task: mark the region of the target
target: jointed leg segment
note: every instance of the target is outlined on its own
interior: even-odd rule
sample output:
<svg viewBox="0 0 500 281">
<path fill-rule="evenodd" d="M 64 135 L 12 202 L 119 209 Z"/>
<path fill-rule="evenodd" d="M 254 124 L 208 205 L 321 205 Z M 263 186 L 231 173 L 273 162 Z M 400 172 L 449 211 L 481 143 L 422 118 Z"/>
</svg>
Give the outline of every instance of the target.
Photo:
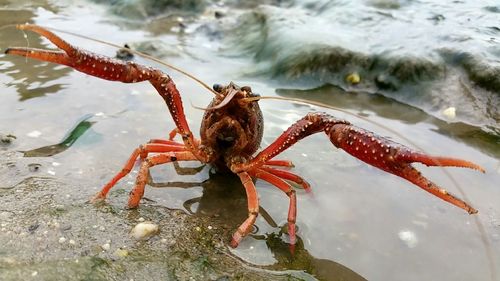
<svg viewBox="0 0 500 281">
<path fill-rule="evenodd" d="M 263 169 L 256 169 L 248 172 L 253 176 L 266 181 L 277 187 L 285 193 L 290 199 L 288 214 L 288 232 L 290 240 L 290 244 L 293 245 L 296 243 L 296 229 L 295 227 L 297 210 L 296 212 L 296 194 L 290 184 L 289 184 L 279 177 L 268 172 Z"/>
<path fill-rule="evenodd" d="M 101 200 L 106 198 L 107 194 L 110 190 L 118 181 L 129 173 L 132 169 L 134 165 L 136 160 L 139 158 L 143 160 L 147 157 L 149 153 L 155 153 L 178 152 L 185 152 L 186 148 L 183 146 L 178 146 L 170 144 L 154 143 L 147 143 L 149 144 L 142 145 L 134 150 L 121 171 L 113 177 L 91 201 Z"/>
<path fill-rule="evenodd" d="M 146 186 L 149 175 L 149 169 L 154 166 L 175 161 L 190 161 L 197 160 L 191 152 L 187 151 L 179 151 L 177 152 L 170 152 L 158 154 L 145 159 L 142 164 L 136 179 L 136 183 L 135 186 L 130 193 L 128 204 L 128 208 L 136 208 L 139 204 L 141 198 L 143 197 L 145 185 Z"/>
<path fill-rule="evenodd" d="M 259 210 L 258 196 L 252 179 L 247 172 L 242 172 L 238 174 L 245 189 L 247 197 L 248 205 L 248 218 L 241 224 L 233 235 L 232 240 L 230 245 L 234 248 L 238 246 L 243 237 L 247 235 L 251 230 L 256 220 Z"/>
<path fill-rule="evenodd" d="M 311 191 L 310 184 L 301 177 L 291 172 L 285 170 L 277 169 L 266 166 L 262 166 L 260 169 L 270 173 L 282 179 L 288 180 L 302 186 L 302 188 L 308 192 L 310 192 Z"/>
</svg>

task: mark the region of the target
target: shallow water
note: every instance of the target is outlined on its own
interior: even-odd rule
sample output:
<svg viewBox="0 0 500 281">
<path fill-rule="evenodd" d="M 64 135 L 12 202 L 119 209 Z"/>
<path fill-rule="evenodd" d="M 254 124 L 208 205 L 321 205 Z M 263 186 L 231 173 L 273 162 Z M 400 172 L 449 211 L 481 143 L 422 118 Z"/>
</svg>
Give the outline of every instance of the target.
<svg viewBox="0 0 500 281">
<path fill-rule="evenodd" d="M 500 267 L 500 161 L 499 90 L 494 79 L 483 79 L 499 68 L 498 22 L 491 20 L 499 15 L 494 3 L 456 2 L 456 6 L 400 1 L 319 1 L 276 1 L 282 5 L 235 8 L 238 1 L 215 5 L 201 1 L 187 1 L 188 5 L 171 9 L 146 9 L 148 1 L 131 1 L 113 6 L 84 2 L 68 5 L 50 1 L 20 2 L 0 1 L 0 25 L 29 22 L 70 31 L 120 44 L 129 43 L 132 47 L 150 53 L 184 69 L 210 84 L 233 81 L 263 95 L 307 98 L 344 109 L 356 116 L 321 108 L 278 101 L 260 101 L 266 122 L 263 148 L 291 124 L 308 112 L 322 110 L 404 143 L 399 136 L 356 117 L 362 116 L 395 130 L 429 153 L 455 156 L 470 160 L 484 167 L 487 173 L 451 168 L 447 169 L 479 214 L 471 216 L 400 179 L 370 167 L 334 148 L 323 135 L 315 135 L 299 143 L 279 157 L 292 160 L 296 165 L 294 171 L 312 183 L 313 195 L 298 191 L 298 235 L 300 240 L 295 257 L 290 256 L 280 230 L 286 222 L 288 200 L 279 190 L 257 180 L 260 204 L 267 214 L 258 217 L 255 232 L 230 253 L 251 266 L 275 271 L 298 270 L 318 279 L 335 280 L 335 274 L 345 274 L 354 280 L 357 274 L 369 280 L 498 280 Z M 2 193 L 16 192 L 11 187 L 29 177 L 45 177 L 65 183 L 56 193 L 72 195 L 79 204 L 94 194 L 121 166 L 134 148 L 152 138 L 164 138 L 174 126 L 164 104 L 148 83 L 122 84 L 103 81 L 62 67 L 16 57 L 2 56 L 0 60 L 1 101 L 0 106 L 0 134 L 13 134 L 12 143 L 0 146 L 4 152 L 26 151 L 58 144 L 72 144 L 50 156 L 4 161 L 0 170 Z M 170 166 L 155 167 L 152 172 L 154 183 L 146 191 L 147 202 L 159 208 L 178 209 L 206 218 L 216 217 L 231 229 L 235 229 L 247 213 L 244 192 L 237 180 L 210 174 L 210 168 L 194 163 L 181 163 L 182 167 L 198 168 L 181 175 Z M 206 106 L 212 95 L 185 77 L 162 67 L 171 74 L 183 95 L 189 123 L 195 132 L 203 114 L 189 105 Z M 11 27 L 0 29 L 0 49 L 10 46 L 51 47 L 48 42 L 31 33 L 24 34 Z M 121 181 L 111 194 L 109 204 L 121 211 L 136 174 L 132 173 Z M 419 166 L 425 175 L 459 197 L 465 197 L 441 169 Z M 64 35 L 74 45 L 113 57 L 117 50 L 80 38 Z M 67 141 L 83 119 L 91 123 L 75 140 Z M 361 84 L 353 85 L 345 81 L 345 76 L 355 71 L 361 76 Z M 77 209 L 84 221 L 92 221 L 92 206 Z M 457 108 L 457 116 L 451 120 L 442 115 L 442 110 L 452 106 Z M 121 243 L 127 243 L 126 233 L 115 233 Z M 0 258 L 17 255 L 0 249 Z M 63 252 L 66 257 L 78 257 L 81 253 Z M 477 70 L 483 64 L 487 65 L 487 74 Z M 8 167 L 12 161 L 20 168 L 14 171 Z M 350 58 L 352 64 L 333 63 Z M 23 205 L 15 206 L 13 212 L 23 211 Z M 225 16 L 218 19 L 213 15 L 216 11 Z M 140 63 L 155 65 L 139 58 Z M 219 237 L 227 243 L 229 237 Z"/>
</svg>

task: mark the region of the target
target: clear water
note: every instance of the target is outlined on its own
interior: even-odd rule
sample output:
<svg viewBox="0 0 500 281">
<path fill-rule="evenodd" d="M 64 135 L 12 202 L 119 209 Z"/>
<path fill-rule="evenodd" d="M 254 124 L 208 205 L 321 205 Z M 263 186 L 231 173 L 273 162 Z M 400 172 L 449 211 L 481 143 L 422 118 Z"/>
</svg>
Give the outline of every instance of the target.
<svg viewBox="0 0 500 281">
<path fill-rule="evenodd" d="M 235 1 L 224 4 L 201 3 L 175 10 L 147 10 L 147 1 L 128 1 L 112 6 L 81 1 L 71 4 L 47 1 L 30 2 L 0 1 L 0 25 L 29 22 L 62 29 L 120 44 L 128 43 L 133 47 L 150 53 L 186 70 L 210 84 L 234 82 L 251 86 L 254 91 L 263 95 L 305 98 L 346 109 L 354 116 L 322 108 L 279 101 L 260 101 L 265 116 L 265 135 L 262 147 L 270 143 L 293 122 L 311 111 L 326 111 L 340 118 L 346 118 L 357 125 L 404 142 L 392 133 L 356 117 L 360 115 L 390 128 L 409 138 L 428 153 L 461 157 L 483 166 L 488 173 L 453 168 L 445 169 L 460 186 L 470 203 L 479 210 L 479 215 L 472 216 L 422 191 L 405 181 L 370 167 L 334 148 L 323 135 L 311 136 L 280 156 L 296 163 L 294 171 L 312 183 L 313 195 L 298 191 L 298 235 L 301 241 L 296 258 L 289 257 L 281 239 L 274 239 L 286 222 L 288 199 L 279 190 L 261 181 L 256 182 L 262 207 L 272 220 L 259 216 L 256 232 L 230 253 L 253 266 L 276 270 L 304 270 L 319 279 L 335 280 L 328 270 L 341 265 L 370 280 L 498 280 L 500 264 L 500 162 L 498 96 L 495 81 L 482 86 L 467 73 L 467 63 L 455 58 L 460 53 L 470 54 L 476 64 L 486 64 L 491 71 L 499 68 L 498 4 L 494 2 L 457 1 L 453 3 L 402 1 L 287 1 L 271 6 L 244 5 Z M 162 100 L 148 83 L 122 84 L 99 80 L 60 66 L 2 55 L 0 59 L 1 100 L 0 105 L 0 133 L 17 137 L 4 151 L 24 151 L 60 143 L 78 123 L 91 114 L 93 124 L 68 148 L 57 155 L 29 160 L 40 165 L 39 174 L 72 184 L 57 192 L 89 198 L 120 169 L 132 150 L 149 139 L 166 137 L 173 124 Z M 218 213 L 234 228 L 245 218 L 246 202 L 242 194 L 232 195 L 210 191 L 210 186 L 231 185 L 235 190 L 242 188 L 236 180 L 210 177 L 208 166 L 191 175 L 178 175 L 170 165 L 152 169 L 154 182 L 175 182 L 171 188 L 147 188 L 145 196 L 161 207 L 187 209 L 200 216 Z M 185 76 L 162 68 L 172 76 L 183 95 L 189 123 L 195 132 L 203 113 L 189 105 L 206 106 L 212 95 Z M 362 55 L 352 57 L 357 62 L 370 57 L 386 62 L 364 69 L 362 62 L 337 72 L 316 58 L 333 52 L 324 45 Z M 10 27 L 0 29 L 0 49 L 10 46 L 51 47 L 48 42 L 31 33 L 25 34 Z M 399 59 L 423 62 L 424 75 L 397 76 L 389 69 Z M 465 197 L 441 169 L 418 166 L 424 174 L 459 197 Z M 113 57 L 116 49 L 79 38 L 63 35 L 74 45 Z M 2 169 L 2 186 L 13 186 L 30 173 L 9 174 Z M 398 87 L 391 90 L 372 82 L 382 73 Z M 135 172 L 118 183 L 117 190 L 130 190 L 134 181 Z M 360 85 L 348 85 L 343 76 L 356 71 L 362 78 Z M 452 121 L 442 115 L 442 110 L 456 106 L 457 116 Z M 295 54 L 299 49 L 311 54 L 311 59 L 299 60 Z M 122 209 L 124 200 L 109 200 L 111 205 Z M 216 20 L 214 11 L 219 11 L 225 16 Z M 155 65 L 139 58 L 140 63 Z"/>
</svg>

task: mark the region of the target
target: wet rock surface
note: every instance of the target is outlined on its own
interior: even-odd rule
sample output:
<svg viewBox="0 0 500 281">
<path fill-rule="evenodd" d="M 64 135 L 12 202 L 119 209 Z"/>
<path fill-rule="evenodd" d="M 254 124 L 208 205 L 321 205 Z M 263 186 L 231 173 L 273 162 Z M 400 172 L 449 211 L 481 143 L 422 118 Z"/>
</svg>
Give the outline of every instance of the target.
<svg viewBox="0 0 500 281">
<path fill-rule="evenodd" d="M 226 241 L 229 231 L 208 218 L 188 216 L 182 211 L 144 204 L 137 210 L 127 210 L 104 204 L 97 206 L 88 203 L 81 198 L 71 200 L 57 193 L 65 184 L 54 180 L 34 177 L 24 180 L 8 190 L 0 190 L 0 199 L 2 203 L 0 210 L 0 243 L 2 247 L 0 253 L 0 280 L 25 280 L 34 277 L 44 280 L 203 280 L 295 280 L 292 274 L 256 270 L 243 266 L 241 262 L 229 254 Z M 137 241 L 129 236 L 130 230 L 142 216 L 157 223 L 161 231 L 155 236 L 146 241 Z"/>
</svg>

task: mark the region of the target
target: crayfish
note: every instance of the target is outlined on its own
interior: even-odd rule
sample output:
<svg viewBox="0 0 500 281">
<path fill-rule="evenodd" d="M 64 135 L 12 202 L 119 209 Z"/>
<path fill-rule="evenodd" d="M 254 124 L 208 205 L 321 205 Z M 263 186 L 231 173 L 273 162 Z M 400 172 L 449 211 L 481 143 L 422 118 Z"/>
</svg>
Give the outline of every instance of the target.
<svg viewBox="0 0 500 281">
<path fill-rule="evenodd" d="M 6 54 L 13 54 L 68 66 L 87 74 L 103 79 L 128 83 L 149 81 L 165 101 L 176 127 L 170 134 L 168 139 L 154 139 L 135 149 L 122 170 L 111 179 L 92 200 L 102 200 L 116 183 L 131 171 L 138 157 L 142 161 L 135 185 L 130 194 L 127 207 L 134 208 L 138 207 L 148 180 L 150 168 L 156 165 L 178 161 L 198 161 L 215 166 L 218 170 L 234 173 L 239 177 L 246 192 L 248 207 L 248 217 L 234 232 L 230 245 L 235 248 L 250 231 L 259 213 L 259 201 L 253 178 L 261 179 L 279 188 L 289 197 L 288 226 L 289 242 L 293 245 L 296 241 L 296 194 L 290 182 L 309 190 L 310 186 L 304 179 L 284 168 L 293 166 L 290 161 L 273 159 L 279 154 L 307 136 L 323 132 L 336 147 L 373 166 L 405 179 L 434 195 L 472 214 L 477 213 L 477 210 L 424 177 L 410 163 L 417 162 L 430 166 L 453 166 L 470 168 L 485 172 L 479 165 L 463 160 L 454 158 L 430 156 L 412 149 L 353 125 L 349 122 L 325 113 L 310 113 L 294 123 L 267 147 L 257 153 L 263 136 L 263 116 L 258 103 L 259 98 L 248 86 L 240 87 L 232 83 L 225 86 L 216 84 L 213 88 L 216 94 L 209 106 L 205 110 L 201 126 L 199 139 L 194 136 L 186 119 L 180 94 L 170 76 L 157 69 L 132 62 L 127 62 L 103 56 L 74 47 L 50 31 L 39 26 L 25 24 L 17 27 L 22 30 L 29 30 L 44 36 L 57 46 L 61 50 L 46 50 L 18 47 L 6 49 Z M 182 136 L 182 143 L 174 141 L 176 135 Z"/>
</svg>

